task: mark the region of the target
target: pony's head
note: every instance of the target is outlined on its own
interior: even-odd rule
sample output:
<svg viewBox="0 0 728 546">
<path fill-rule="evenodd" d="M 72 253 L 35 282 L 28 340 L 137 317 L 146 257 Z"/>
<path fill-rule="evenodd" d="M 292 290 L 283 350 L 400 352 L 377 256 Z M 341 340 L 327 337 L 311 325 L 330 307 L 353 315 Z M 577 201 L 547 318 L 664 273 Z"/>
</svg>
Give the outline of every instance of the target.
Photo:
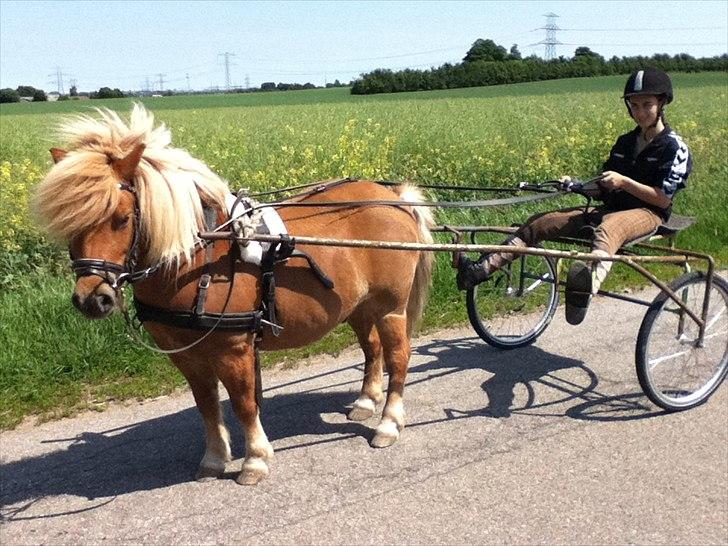
<svg viewBox="0 0 728 546">
<path fill-rule="evenodd" d="M 154 127 L 153 116 L 140 105 L 135 105 L 128 124 L 112 111 L 98 110 L 99 117 L 79 116 L 61 126 L 60 131 L 69 143 L 68 150 L 51 149 L 55 165 L 35 192 L 34 209 L 51 236 L 67 244 L 77 278 L 72 301 L 88 318 L 105 318 L 120 303 L 120 285 L 136 279 L 140 269 L 151 266 L 178 266 L 193 255 L 200 230 L 204 225 L 202 207 L 203 200 L 216 207 L 223 208 L 228 185 L 185 151 L 170 147 L 171 135 L 164 125 Z"/>
</svg>

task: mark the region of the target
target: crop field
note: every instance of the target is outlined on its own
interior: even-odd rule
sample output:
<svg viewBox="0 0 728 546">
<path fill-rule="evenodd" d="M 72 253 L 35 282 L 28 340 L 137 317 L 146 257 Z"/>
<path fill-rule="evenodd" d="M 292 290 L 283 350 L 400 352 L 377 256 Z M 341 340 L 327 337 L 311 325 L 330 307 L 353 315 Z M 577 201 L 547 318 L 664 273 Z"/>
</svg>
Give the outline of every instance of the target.
<svg viewBox="0 0 728 546">
<path fill-rule="evenodd" d="M 188 150 L 237 188 L 269 189 L 318 180 L 351 176 L 432 183 L 490 186 L 512 185 L 522 180 L 539 181 L 567 174 L 584 179 L 598 173 L 615 138 L 633 127 L 620 98 L 623 76 L 553 81 L 494 87 L 362 97 L 350 96 L 346 89 L 144 99 L 148 108 L 172 129 L 174 145 Z M 89 323 L 70 307 L 71 280 L 63 260 L 63 251 L 46 242 L 28 215 L 28 196 L 50 167 L 49 147 L 61 145 L 53 137 L 53 129 L 67 113 L 92 112 L 93 107 L 106 106 L 128 115 L 131 99 L 4 105 L 0 106 L 0 428 L 14 425 L 27 414 L 55 415 L 84 407 L 101 407 L 111 399 L 157 395 L 183 383 L 180 375 L 163 359 L 135 346 L 125 337 L 120 319 Z M 667 108 L 667 121 L 684 137 L 694 156 L 694 170 L 687 189 L 676 198 L 675 212 L 699 216 L 698 224 L 681 235 L 677 245 L 711 253 L 725 266 L 728 256 L 728 73 L 675 74 L 676 102 Z M 462 295 L 456 291 L 448 256 L 440 255 L 424 329 L 466 321 Z M 442 222 L 506 224 L 522 221 L 534 212 L 562 204 L 550 201 L 545 204 L 474 211 L 439 212 Z M 343 328 L 318 345 L 298 352 L 268 356 L 268 363 L 324 350 L 337 350 L 354 340 Z M 634 283 L 635 279 L 616 269 L 610 283 Z M 445 192 L 431 198 L 475 199 L 464 192 Z"/>
</svg>

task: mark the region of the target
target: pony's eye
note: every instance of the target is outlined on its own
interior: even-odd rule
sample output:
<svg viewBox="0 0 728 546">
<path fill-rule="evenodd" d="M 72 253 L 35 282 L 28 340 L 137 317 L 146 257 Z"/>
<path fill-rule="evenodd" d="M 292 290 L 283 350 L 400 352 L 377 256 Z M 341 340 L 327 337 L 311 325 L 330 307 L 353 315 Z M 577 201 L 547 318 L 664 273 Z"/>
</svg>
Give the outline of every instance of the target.
<svg viewBox="0 0 728 546">
<path fill-rule="evenodd" d="M 115 225 L 115 229 L 120 230 L 124 228 L 128 225 L 131 216 L 132 215 L 128 214 L 116 220 Z"/>
</svg>

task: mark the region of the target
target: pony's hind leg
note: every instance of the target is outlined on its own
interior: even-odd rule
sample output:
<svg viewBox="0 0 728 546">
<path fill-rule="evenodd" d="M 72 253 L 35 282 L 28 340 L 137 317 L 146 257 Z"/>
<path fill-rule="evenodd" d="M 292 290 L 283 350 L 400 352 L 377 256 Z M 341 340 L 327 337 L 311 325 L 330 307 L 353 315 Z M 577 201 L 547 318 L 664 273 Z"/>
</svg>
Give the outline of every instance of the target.
<svg viewBox="0 0 728 546">
<path fill-rule="evenodd" d="M 229 394 L 232 406 L 241 423 L 245 438 L 246 450 L 241 472 L 235 480 L 239 483 L 245 485 L 254 485 L 264 478 L 269 474 L 268 462 L 273 456 L 273 449 L 262 427 L 259 416 L 259 410 L 256 398 L 256 386 L 255 357 L 252 342 L 245 344 L 242 354 L 236 351 L 234 355 L 225 355 L 218 366 L 217 375 L 224 385 Z"/>
<path fill-rule="evenodd" d="M 225 464 L 231 460 L 230 439 L 228 431 L 224 423 L 220 406 L 217 378 L 210 369 L 199 369 L 199 363 L 186 360 L 181 357 L 172 359 L 186 378 L 191 389 L 197 406 L 202 416 L 206 431 L 206 451 L 199 465 L 195 478 L 201 480 L 219 477 L 225 470 Z"/>
<path fill-rule="evenodd" d="M 376 429 L 375 435 L 370 444 L 374 447 L 387 447 L 393 444 L 399 437 L 404 425 L 405 412 L 403 402 L 403 392 L 411 353 L 409 336 L 408 335 L 406 314 L 390 314 L 378 321 L 377 327 L 383 348 L 384 358 L 389 375 L 387 398 L 382 414 L 382 418 Z"/>
<path fill-rule="evenodd" d="M 373 320 L 358 316 L 350 318 L 349 323 L 355 332 L 365 357 L 364 370 L 364 376 L 361 391 L 359 396 L 348 414 L 348 419 L 355 421 L 362 421 L 368 419 L 374 414 L 377 404 L 381 402 L 383 398 L 382 386 L 383 366 L 383 352 L 379 336 Z"/>
</svg>

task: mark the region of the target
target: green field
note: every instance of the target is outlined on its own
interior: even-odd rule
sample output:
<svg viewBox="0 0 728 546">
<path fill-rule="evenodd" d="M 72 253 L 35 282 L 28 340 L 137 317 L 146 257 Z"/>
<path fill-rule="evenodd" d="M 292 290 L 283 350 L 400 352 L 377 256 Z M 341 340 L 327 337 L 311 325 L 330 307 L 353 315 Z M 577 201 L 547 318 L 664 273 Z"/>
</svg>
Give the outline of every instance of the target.
<svg viewBox="0 0 728 546">
<path fill-rule="evenodd" d="M 493 87 L 361 97 L 349 95 L 346 89 L 144 99 L 146 106 L 172 128 L 175 145 L 189 150 L 236 187 L 264 189 L 335 177 L 356 176 L 446 184 L 510 185 L 522 180 L 537 181 L 565 174 L 583 178 L 598 172 L 615 138 L 633 126 L 620 99 L 623 76 L 564 80 Z M 53 139 L 53 127 L 67 114 L 104 106 L 128 113 L 131 99 L 2 105 L 0 109 L 0 210 L 4 218 L 0 237 L 0 427 L 12 426 L 27 413 L 55 414 L 103 404 L 109 399 L 151 395 L 167 391 L 183 381 L 165 360 L 131 345 L 117 319 L 99 323 L 82 320 L 69 305 L 71 281 L 65 276 L 54 277 L 62 251 L 43 241 L 27 215 L 27 195 L 51 165 L 48 148 L 62 144 Z M 695 168 L 687 190 L 676 199 L 675 211 L 699 216 L 699 223 L 681 236 L 679 245 L 713 253 L 723 265 L 728 263 L 728 116 L 728 75 L 724 73 L 675 74 L 676 100 L 667 110 L 668 122 L 684 137 L 693 152 Z M 426 328 L 465 321 L 462 297 L 455 289 L 447 255 L 439 255 L 434 288 L 424 323 Z M 441 214 L 441 222 L 508 224 L 519 221 L 548 205 Z M 337 350 L 354 339 L 342 329 L 326 341 L 295 355 L 321 350 Z M 432 198 L 473 198 L 461 192 L 449 192 Z M 635 281 L 616 270 L 611 283 Z M 289 354 L 269 357 L 269 361 L 296 356 Z"/>
</svg>

